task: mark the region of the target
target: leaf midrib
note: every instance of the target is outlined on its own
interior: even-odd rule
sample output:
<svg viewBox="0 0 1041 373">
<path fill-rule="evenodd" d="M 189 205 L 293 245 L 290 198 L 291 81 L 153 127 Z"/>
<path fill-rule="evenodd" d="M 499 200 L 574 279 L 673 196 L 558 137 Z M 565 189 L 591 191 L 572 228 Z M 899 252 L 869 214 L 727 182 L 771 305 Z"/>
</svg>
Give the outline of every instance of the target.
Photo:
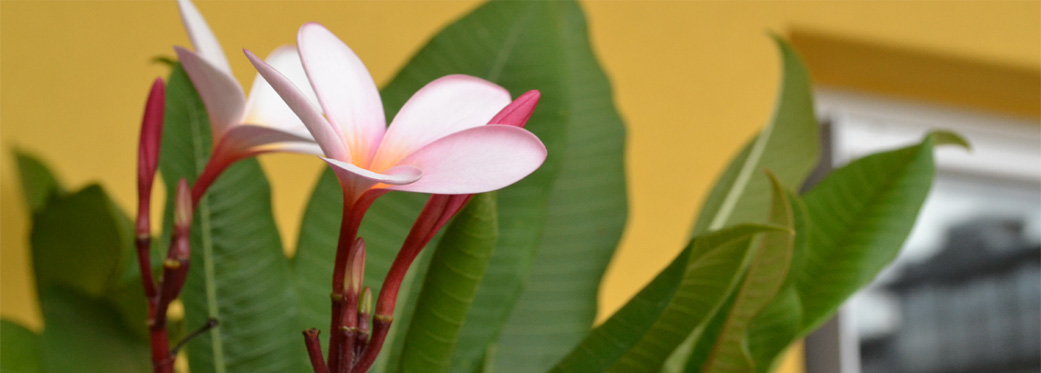
<svg viewBox="0 0 1041 373">
<path fill-rule="evenodd" d="M 201 237 L 204 275 L 205 283 L 204 283 L 207 305 L 207 312 L 210 318 L 220 320 L 216 286 L 216 277 L 213 259 L 213 248 L 211 232 L 210 209 L 208 197 L 204 195 L 200 200 L 197 209 L 199 215 L 200 233 Z M 207 157 L 204 153 L 203 139 L 200 133 L 200 123 L 194 120 L 190 127 L 193 151 L 196 162 L 194 173 L 198 176 L 199 170 L 205 169 Z M 213 364 L 216 372 L 224 373 L 225 369 L 222 337 L 219 327 L 210 329 L 211 345 L 213 353 Z M 199 113 L 191 106 L 187 106 L 190 113 L 190 118 L 197 118 Z"/>
</svg>

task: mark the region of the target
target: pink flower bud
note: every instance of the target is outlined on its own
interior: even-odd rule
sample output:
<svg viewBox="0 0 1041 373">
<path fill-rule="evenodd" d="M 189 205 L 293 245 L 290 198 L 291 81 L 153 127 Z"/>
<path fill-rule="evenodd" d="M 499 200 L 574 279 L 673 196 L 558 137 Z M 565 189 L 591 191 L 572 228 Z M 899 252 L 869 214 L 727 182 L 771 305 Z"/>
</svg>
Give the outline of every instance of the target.
<svg viewBox="0 0 1041 373">
<path fill-rule="evenodd" d="M 540 92 L 537 90 L 531 90 L 523 94 L 504 108 L 489 121 L 489 124 L 500 124 L 520 127 L 524 127 L 531 116 L 540 98 Z"/>
<path fill-rule="evenodd" d="M 191 189 L 186 180 L 181 178 L 176 191 L 174 217 L 175 230 L 180 234 L 187 236 L 191 226 L 193 211 L 193 206 L 191 193 Z"/>
<path fill-rule="evenodd" d="M 153 83 L 147 100 L 139 138 L 138 167 L 138 209 L 137 232 L 139 236 L 150 234 L 150 201 L 152 186 L 159 157 L 165 102 L 165 91 L 163 81 L 158 77 Z"/>
</svg>

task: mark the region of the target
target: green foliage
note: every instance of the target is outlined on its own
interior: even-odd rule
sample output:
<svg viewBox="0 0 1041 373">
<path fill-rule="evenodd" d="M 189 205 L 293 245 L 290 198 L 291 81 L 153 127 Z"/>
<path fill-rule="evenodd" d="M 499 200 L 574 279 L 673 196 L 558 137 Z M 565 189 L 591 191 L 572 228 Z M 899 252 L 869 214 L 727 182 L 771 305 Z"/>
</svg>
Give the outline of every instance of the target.
<svg viewBox="0 0 1041 373">
<path fill-rule="evenodd" d="M 706 199 L 693 229 L 694 234 L 718 229 L 737 223 L 767 221 L 770 205 L 771 181 L 761 170 L 770 170 L 782 187 L 792 190 L 797 190 L 817 164 L 819 150 L 818 127 L 812 104 L 812 85 L 806 66 L 792 47 L 776 35 L 772 35 L 780 53 L 781 61 L 781 83 L 773 117 L 764 129 L 745 146 L 731 162 L 716 182 Z M 692 351 L 695 341 L 692 337 L 675 352 L 672 358 L 676 366 L 687 366 L 686 357 L 693 355 L 705 355 L 708 351 Z M 724 323 L 724 316 L 720 316 L 714 321 Z M 710 348 L 702 344 L 699 348 Z"/>
<path fill-rule="evenodd" d="M 789 191 L 789 199 L 792 205 L 794 228 L 796 232 L 788 273 L 784 280 L 778 293 L 751 322 L 746 333 L 746 345 L 755 372 L 766 372 L 771 370 L 779 356 L 796 337 L 802 312 L 798 294 L 794 286 L 794 274 L 801 270 L 799 264 L 809 244 L 810 220 L 802 199 Z"/>
<path fill-rule="evenodd" d="M 773 232 L 762 235 L 740 287 L 729 301 L 713 319 L 719 321 L 718 328 L 713 328 L 713 333 L 703 332 L 699 337 L 692 358 L 688 360 L 686 371 L 714 372 L 718 371 L 743 372 L 752 371 L 754 365 L 746 344 L 746 332 L 753 318 L 777 295 L 788 273 L 793 253 L 794 235 L 780 232 Z M 772 194 L 769 218 L 770 223 L 787 228 L 792 232 L 796 232 L 794 203 L 798 203 L 797 198 L 789 201 L 789 194 L 772 173 L 768 173 L 772 188 Z"/>
<path fill-rule="evenodd" d="M 17 153 L 17 162 L 33 219 L 30 240 L 35 281 L 45 324 L 40 336 L 5 320 L 2 333 L 3 371 L 50 372 L 85 371 L 138 372 L 150 368 L 147 335 L 142 327 L 145 323 L 145 301 L 132 252 L 133 232 L 129 219 L 117 208 L 100 186 L 92 185 L 73 193 L 65 193 L 54 175 L 43 163 L 24 153 Z M 137 293 L 128 292 L 132 284 L 136 286 Z"/>
<path fill-rule="evenodd" d="M 28 329 L 16 323 L 6 320 L 0 320 L 0 371 L 16 373 L 35 373 L 42 372 L 42 366 L 40 347 L 40 336 Z"/>
<path fill-rule="evenodd" d="M 950 144 L 968 145 L 962 138 L 947 132 L 936 132 L 929 135 L 919 144 L 900 149 L 867 156 L 835 171 L 805 195 L 805 201 L 813 227 L 809 232 L 810 244 L 800 263 L 801 268 L 794 280 L 802 305 L 801 335 L 810 332 L 829 318 L 845 299 L 870 282 L 881 269 L 895 258 L 910 231 L 931 186 L 934 172 L 933 149 L 935 145 Z"/>
<path fill-rule="evenodd" d="M 782 227 L 755 225 L 739 225 L 734 227 L 695 237 L 671 265 L 619 311 L 594 331 L 562 361 L 554 368 L 554 372 L 579 372 L 602 371 L 646 372 L 660 369 L 671 351 L 685 339 L 686 335 L 700 328 L 734 289 L 750 256 L 753 238 L 758 234 L 776 232 L 789 237 L 792 232 Z"/>
<path fill-rule="evenodd" d="M 112 285 L 118 282 L 122 266 L 133 260 L 132 253 L 133 232 L 128 219 L 117 210 L 99 186 L 93 185 L 68 196 L 56 199 L 45 208 L 34 215 L 32 232 L 30 240 L 33 248 L 33 267 L 39 289 L 45 289 L 54 286 L 64 286 L 95 297 L 103 296 Z"/>
<path fill-rule="evenodd" d="M 135 330 L 121 322 L 119 312 L 108 301 L 91 297 L 67 288 L 57 287 L 43 292 L 40 299 L 42 312 L 45 322 L 44 329 L 41 336 L 43 372 L 125 372 L 129 373 L 144 372 L 151 369 L 150 354 L 147 340 L 140 338 Z M 144 305 L 144 296 L 141 301 Z"/>
<path fill-rule="evenodd" d="M 457 339 L 484 273 L 488 266 L 492 251 L 496 246 L 497 232 L 496 199 L 494 193 L 476 195 L 447 228 L 433 255 L 408 331 L 402 355 L 401 369 L 407 371 L 437 372 L 449 370 Z"/>
<path fill-rule="evenodd" d="M 16 149 L 15 155 L 23 192 L 28 206 L 31 212 L 35 212 L 39 211 L 43 208 L 54 198 L 65 193 L 55 175 L 40 161 L 33 156 Z"/>
<path fill-rule="evenodd" d="M 297 319 L 297 304 L 290 279 L 288 260 L 284 255 L 271 210 L 270 188 L 257 160 L 247 159 L 236 163 L 222 173 L 196 208 L 191 237 L 191 268 L 181 296 L 185 309 L 185 328 L 195 329 L 203 325 L 209 317 L 217 319 L 220 325 L 187 344 L 189 365 L 193 373 L 214 372 L 303 371 L 307 368 L 305 351 L 299 338 L 300 329 L 291 321 Z M 172 72 L 167 84 L 165 113 L 160 168 L 168 195 L 173 195 L 179 178 L 194 181 L 207 162 L 211 147 L 211 132 L 204 107 L 183 69 L 179 67 Z M 168 237 L 172 222 L 172 198 L 167 200 L 164 237 Z"/>
<path fill-rule="evenodd" d="M 766 169 L 771 170 L 786 189 L 797 190 L 817 164 L 819 149 L 819 129 L 812 103 L 812 83 L 804 63 L 792 47 L 774 34 L 781 59 L 781 83 L 773 118 L 764 128 L 729 164 L 727 168 L 717 181 L 704 203 L 693 230 L 695 234 L 742 222 L 759 222 L 765 220 L 770 203 L 770 181 L 760 170 Z"/>
</svg>

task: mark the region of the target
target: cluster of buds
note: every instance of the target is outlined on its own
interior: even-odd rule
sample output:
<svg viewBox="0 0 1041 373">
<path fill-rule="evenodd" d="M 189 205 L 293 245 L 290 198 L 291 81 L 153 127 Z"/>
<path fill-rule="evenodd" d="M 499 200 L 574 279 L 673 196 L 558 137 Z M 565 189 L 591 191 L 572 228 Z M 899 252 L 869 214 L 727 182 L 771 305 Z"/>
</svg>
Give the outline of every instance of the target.
<svg viewBox="0 0 1041 373">
<path fill-rule="evenodd" d="M 175 194 L 174 228 L 167 256 L 163 263 L 161 275 L 157 280 L 152 272 L 150 251 L 151 241 L 151 226 L 150 211 L 152 188 L 158 163 L 165 104 L 165 89 L 161 79 L 155 79 L 146 103 L 139 142 L 138 165 L 138 212 L 136 220 L 136 249 L 143 287 L 148 304 L 148 322 L 152 352 L 153 369 L 157 372 L 172 372 L 176 349 L 170 349 L 167 328 L 167 315 L 170 304 L 178 297 L 187 277 L 190 259 L 190 228 L 194 210 L 189 185 L 183 178 L 179 182 Z"/>
</svg>

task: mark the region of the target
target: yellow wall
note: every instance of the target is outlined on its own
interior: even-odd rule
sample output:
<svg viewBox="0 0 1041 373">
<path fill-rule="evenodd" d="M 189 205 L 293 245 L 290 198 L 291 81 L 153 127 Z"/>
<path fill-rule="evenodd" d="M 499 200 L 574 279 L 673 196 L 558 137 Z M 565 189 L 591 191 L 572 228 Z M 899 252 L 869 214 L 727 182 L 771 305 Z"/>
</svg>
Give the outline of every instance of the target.
<svg viewBox="0 0 1041 373">
<path fill-rule="evenodd" d="M 614 84 L 618 107 L 629 124 L 630 223 L 603 287 L 602 316 L 621 305 L 677 252 L 706 189 L 737 147 L 768 119 L 778 78 L 777 57 L 765 30 L 811 29 L 818 33 L 848 37 L 1036 73 L 1041 67 L 1041 3 L 1035 1 L 991 2 L 632 2 L 593 2 L 585 3 L 596 50 Z M 66 184 L 74 186 L 100 180 L 129 212 L 134 188 L 135 136 L 148 83 L 166 69 L 148 62 L 155 55 L 172 55 L 171 45 L 187 45 L 174 2 L 47 2 L 3 0 L 0 5 L 0 198 L 2 227 L 0 234 L 0 314 L 39 327 L 26 255 L 27 219 L 10 152 L 15 146 L 37 153 L 53 164 Z M 293 40 L 297 26 L 307 21 L 321 21 L 352 46 L 367 64 L 378 83 L 386 82 L 416 48 L 441 26 L 472 8 L 477 1 L 457 2 L 201 2 L 199 6 L 224 45 L 238 79 L 248 85 L 254 74 L 237 49 L 244 46 L 261 53 Z M 276 211 L 285 242 L 294 243 L 302 207 L 321 165 L 314 159 L 288 154 L 261 157 L 273 180 Z"/>
</svg>

